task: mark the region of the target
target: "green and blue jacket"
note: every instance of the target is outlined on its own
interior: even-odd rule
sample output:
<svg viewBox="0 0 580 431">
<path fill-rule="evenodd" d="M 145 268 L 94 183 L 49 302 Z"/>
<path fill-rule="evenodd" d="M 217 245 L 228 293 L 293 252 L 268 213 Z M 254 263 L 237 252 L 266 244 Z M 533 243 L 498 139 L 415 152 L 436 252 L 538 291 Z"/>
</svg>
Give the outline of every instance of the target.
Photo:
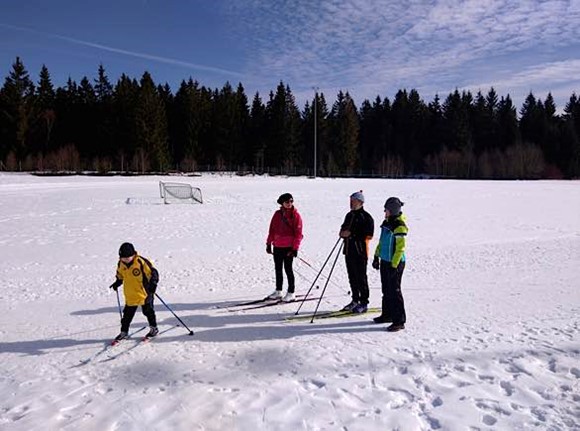
<svg viewBox="0 0 580 431">
<path fill-rule="evenodd" d="M 374 255 L 378 257 L 383 261 L 390 262 L 392 267 L 397 268 L 400 262 L 406 262 L 405 254 L 406 236 L 408 232 L 408 228 L 406 224 L 406 217 L 402 214 L 395 216 L 390 216 L 384 220 L 381 226 L 381 235 Z"/>
</svg>

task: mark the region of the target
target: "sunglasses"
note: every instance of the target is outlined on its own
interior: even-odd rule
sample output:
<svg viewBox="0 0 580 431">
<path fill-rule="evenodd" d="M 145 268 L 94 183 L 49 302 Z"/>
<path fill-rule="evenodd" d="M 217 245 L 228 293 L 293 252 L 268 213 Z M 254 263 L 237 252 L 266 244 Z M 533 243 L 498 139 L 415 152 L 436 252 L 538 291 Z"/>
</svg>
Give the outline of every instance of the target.
<svg viewBox="0 0 580 431">
<path fill-rule="evenodd" d="M 284 203 L 293 203 L 294 202 L 293 199 L 289 199 L 289 200 L 284 201 Z"/>
</svg>

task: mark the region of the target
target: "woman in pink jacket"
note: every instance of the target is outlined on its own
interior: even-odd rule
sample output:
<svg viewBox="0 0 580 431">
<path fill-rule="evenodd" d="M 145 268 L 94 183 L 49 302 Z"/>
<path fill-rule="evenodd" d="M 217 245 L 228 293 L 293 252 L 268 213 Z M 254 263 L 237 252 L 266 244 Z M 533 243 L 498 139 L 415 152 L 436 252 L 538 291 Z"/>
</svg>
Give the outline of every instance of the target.
<svg viewBox="0 0 580 431">
<path fill-rule="evenodd" d="M 274 257 L 276 281 L 276 290 L 267 298 L 290 302 L 294 300 L 295 283 L 295 279 L 292 268 L 293 260 L 297 255 L 300 244 L 303 237 L 302 230 L 303 226 L 301 217 L 293 204 L 293 196 L 289 193 L 284 193 L 278 198 L 277 203 L 281 205 L 280 209 L 275 212 L 271 220 L 267 239 L 266 252 Z M 286 295 L 282 297 L 283 276 L 282 271 L 283 266 L 287 277 L 288 285 L 288 290 Z"/>
</svg>

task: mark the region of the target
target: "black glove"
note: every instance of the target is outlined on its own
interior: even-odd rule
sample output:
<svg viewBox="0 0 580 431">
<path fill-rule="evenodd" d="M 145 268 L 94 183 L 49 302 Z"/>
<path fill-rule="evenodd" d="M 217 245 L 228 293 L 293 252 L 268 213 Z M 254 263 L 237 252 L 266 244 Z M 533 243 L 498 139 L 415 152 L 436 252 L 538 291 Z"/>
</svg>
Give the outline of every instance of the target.
<svg viewBox="0 0 580 431">
<path fill-rule="evenodd" d="M 114 290 L 117 291 L 118 287 L 122 285 L 122 280 L 117 279 L 116 281 L 109 286 L 109 288 Z"/>
<path fill-rule="evenodd" d="M 380 261 L 378 256 L 375 256 L 372 263 L 372 267 L 376 270 L 379 270 L 380 268 Z"/>
<path fill-rule="evenodd" d="M 267 244 L 266 249 L 267 254 L 272 254 L 272 248 L 271 244 Z"/>
<path fill-rule="evenodd" d="M 146 288 L 146 292 L 150 295 L 154 295 L 156 291 L 157 287 L 157 284 L 151 283 L 149 283 Z"/>
<path fill-rule="evenodd" d="M 154 295 L 153 293 L 149 293 L 146 298 L 145 301 L 146 305 L 147 304 L 153 305 Z"/>
<path fill-rule="evenodd" d="M 291 256 L 296 258 L 298 254 L 298 250 L 290 250 L 287 254 L 288 257 L 292 257 Z"/>
</svg>

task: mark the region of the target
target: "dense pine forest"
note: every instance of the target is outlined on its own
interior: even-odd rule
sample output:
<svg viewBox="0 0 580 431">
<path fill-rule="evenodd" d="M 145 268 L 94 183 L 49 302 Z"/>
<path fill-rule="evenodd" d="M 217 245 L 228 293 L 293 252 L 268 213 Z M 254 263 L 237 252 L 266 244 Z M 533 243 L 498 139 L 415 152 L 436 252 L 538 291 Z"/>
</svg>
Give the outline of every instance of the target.
<svg viewBox="0 0 580 431">
<path fill-rule="evenodd" d="M 54 88 L 48 68 L 43 66 L 35 83 L 18 57 L 10 69 L 0 90 L 0 170 L 12 171 L 121 173 L 161 173 L 207 171 L 226 171 L 297 175 L 313 175 L 315 141 L 317 150 L 316 176 L 430 177 L 502 179 L 579 178 L 580 174 L 580 98 L 573 93 L 560 115 L 551 94 L 541 101 L 530 92 L 518 112 L 509 95 L 499 96 L 492 87 L 486 94 L 456 90 L 442 99 L 437 96 L 427 104 L 415 89 L 397 91 L 392 100 L 378 96 L 372 101 L 365 99 L 359 108 L 348 92 L 339 92 L 331 105 L 323 93 L 318 93 L 300 109 L 290 88 L 282 82 L 264 98 L 257 92 L 250 101 L 241 82 L 235 88 L 228 82 L 220 89 L 209 89 L 193 79 L 184 80 L 175 92 L 166 84 L 156 84 L 147 71 L 138 80 L 123 74 L 115 84 L 110 81 L 103 66 L 99 67 L 95 78 L 83 77 L 79 82 L 69 79 L 64 87 Z"/>
</svg>

